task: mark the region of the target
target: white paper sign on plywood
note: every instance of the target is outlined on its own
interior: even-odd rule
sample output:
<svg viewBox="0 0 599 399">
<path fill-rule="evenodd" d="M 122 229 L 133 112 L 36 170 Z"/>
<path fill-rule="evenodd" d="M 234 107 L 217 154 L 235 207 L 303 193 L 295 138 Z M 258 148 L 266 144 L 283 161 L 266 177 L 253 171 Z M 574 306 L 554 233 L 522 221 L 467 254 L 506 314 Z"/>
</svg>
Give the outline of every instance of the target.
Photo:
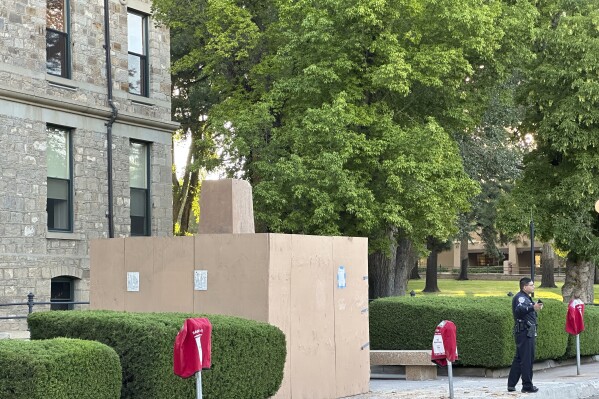
<svg viewBox="0 0 599 399">
<path fill-rule="evenodd" d="M 132 292 L 139 292 L 140 289 L 139 284 L 139 272 L 127 272 L 127 291 Z"/>
<path fill-rule="evenodd" d="M 199 291 L 206 291 L 207 289 L 207 270 L 194 270 L 194 290 Z"/>
</svg>

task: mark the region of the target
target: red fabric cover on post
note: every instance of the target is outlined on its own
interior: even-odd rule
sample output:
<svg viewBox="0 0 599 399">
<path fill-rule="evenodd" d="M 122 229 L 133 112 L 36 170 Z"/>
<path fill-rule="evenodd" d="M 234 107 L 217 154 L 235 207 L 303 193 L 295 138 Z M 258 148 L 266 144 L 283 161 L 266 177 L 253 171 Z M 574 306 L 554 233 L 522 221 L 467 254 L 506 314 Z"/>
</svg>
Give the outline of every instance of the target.
<svg viewBox="0 0 599 399">
<path fill-rule="evenodd" d="M 583 301 L 579 299 L 572 299 L 569 303 L 568 308 L 565 328 L 568 333 L 573 335 L 577 335 L 584 330 L 584 310 L 585 306 Z"/>
<path fill-rule="evenodd" d="M 436 327 L 433 341 L 433 345 L 431 355 L 431 360 L 441 366 L 446 366 L 448 361 L 453 362 L 458 359 L 456 332 L 456 326 L 452 321 L 444 320 Z"/>
<path fill-rule="evenodd" d="M 184 323 L 176 338 L 174 345 L 174 373 L 179 376 L 185 378 L 192 376 L 197 372 L 211 367 L 211 333 L 212 327 L 210 321 L 206 318 L 188 318 Z"/>
</svg>

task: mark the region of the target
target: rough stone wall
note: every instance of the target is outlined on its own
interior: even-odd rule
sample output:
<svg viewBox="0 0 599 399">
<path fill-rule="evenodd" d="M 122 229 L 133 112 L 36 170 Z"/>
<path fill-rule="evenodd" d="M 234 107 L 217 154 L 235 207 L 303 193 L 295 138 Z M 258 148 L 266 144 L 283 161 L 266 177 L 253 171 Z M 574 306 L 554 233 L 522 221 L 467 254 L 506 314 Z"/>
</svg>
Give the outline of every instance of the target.
<svg viewBox="0 0 599 399">
<path fill-rule="evenodd" d="M 46 0 L 20 0 L 0 6 L 0 60 L 9 71 L 25 72 L 31 79 L 7 79 L 6 71 L 0 78 L 5 87 L 21 92 L 71 101 L 91 106 L 107 107 L 104 41 L 104 14 L 102 1 L 71 0 L 71 29 L 72 79 L 64 79 L 46 74 L 45 53 Z M 170 122 L 170 101 L 171 89 L 169 69 L 170 63 L 170 40 L 168 30 L 161 26 L 157 26 L 150 18 L 149 29 L 150 98 L 128 94 L 127 18 L 127 7 L 150 15 L 151 9 L 151 0 L 129 0 L 125 6 L 116 0 L 111 0 L 109 4 L 111 27 L 111 48 L 114 100 L 120 112 Z M 74 91 L 56 85 L 57 82 L 75 86 L 82 89 Z"/>
<path fill-rule="evenodd" d="M 50 297 L 50 279 L 59 276 L 70 276 L 74 278 L 75 301 L 89 300 L 89 240 L 108 237 L 107 133 L 106 126 L 110 113 L 107 97 L 104 39 L 104 18 L 103 1 L 71 0 L 71 17 L 72 79 L 66 79 L 46 74 L 45 55 L 46 0 L 0 1 L 0 158 L 0 303 L 26 302 L 28 292 L 33 292 L 38 301 L 48 301 Z M 129 145 L 131 139 L 146 141 L 151 147 L 151 234 L 157 236 L 172 236 L 171 147 L 171 133 L 177 126 L 171 122 L 169 58 L 169 35 L 167 30 L 154 24 L 150 18 L 149 26 L 150 94 L 148 98 L 128 94 L 127 55 L 127 7 L 150 14 L 151 0 L 128 0 L 126 7 L 118 0 L 110 0 L 111 47 L 114 102 L 120 113 L 113 126 L 113 176 L 115 237 L 130 236 Z M 48 232 L 46 207 L 47 189 L 46 127 L 49 123 L 71 128 L 73 167 L 73 233 Z M 0 320 L 0 331 L 25 328 L 24 320 Z M 15 307 L 0 307 L 0 316 L 26 313 L 27 306 Z M 41 305 L 38 310 L 49 308 Z"/>
</svg>

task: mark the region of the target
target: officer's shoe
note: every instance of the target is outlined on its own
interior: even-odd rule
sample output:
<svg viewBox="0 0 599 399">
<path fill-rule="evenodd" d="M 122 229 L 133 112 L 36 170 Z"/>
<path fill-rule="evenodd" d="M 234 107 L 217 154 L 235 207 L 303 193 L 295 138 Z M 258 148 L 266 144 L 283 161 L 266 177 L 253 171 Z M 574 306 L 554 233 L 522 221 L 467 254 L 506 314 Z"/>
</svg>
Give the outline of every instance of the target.
<svg viewBox="0 0 599 399">
<path fill-rule="evenodd" d="M 529 388 L 525 388 L 523 387 L 521 391 L 523 393 L 534 393 L 538 392 L 539 389 L 535 386 L 533 386 Z"/>
<path fill-rule="evenodd" d="M 507 389 L 508 392 L 512 392 L 516 391 L 516 388 L 514 387 L 508 386 Z"/>
</svg>

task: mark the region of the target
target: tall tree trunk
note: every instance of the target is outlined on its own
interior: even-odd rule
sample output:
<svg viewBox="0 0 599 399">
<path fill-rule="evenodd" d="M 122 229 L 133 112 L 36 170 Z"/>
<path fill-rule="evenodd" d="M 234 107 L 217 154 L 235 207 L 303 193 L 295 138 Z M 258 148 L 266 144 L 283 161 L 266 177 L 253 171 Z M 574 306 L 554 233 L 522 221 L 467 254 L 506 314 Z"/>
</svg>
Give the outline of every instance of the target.
<svg viewBox="0 0 599 399">
<path fill-rule="evenodd" d="M 457 280 L 469 280 L 468 275 L 468 268 L 469 262 L 468 253 L 469 237 L 467 233 L 461 238 L 460 247 L 460 273 Z"/>
<path fill-rule="evenodd" d="M 597 266 L 595 267 L 594 284 L 599 284 L 599 275 Z"/>
<path fill-rule="evenodd" d="M 191 178 L 193 177 L 189 170 L 193 157 L 193 143 L 187 155 L 183 180 L 181 184 L 179 182 L 177 177 L 175 167 L 172 171 L 173 195 L 173 232 L 175 223 L 179 223 L 180 227 L 179 234 L 183 235 L 187 230 L 189 222 L 184 223 L 182 217 L 180 220 L 181 214 L 181 210 L 185 208 L 185 202 L 189 194 L 190 182 Z M 175 142 L 173 141 L 172 155 L 172 159 L 174 159 L 174 150 Z M 185 229 L 181 226 L 185 223 Z M 197 170 L 196 173 L 196 181 L 197 179 Z M 189 216 L 189 209 L 188 214 Z"/>
<path fill-rule="evenodd" d="M 549 288 L 556 288 L 555 280 L 554 275 L 554 271 L 556 263 L 556 255 L 550 243 L 544 243 L 543 245 L 541 257 L 541 270 L 542 276 L 541 283 L 540 287 Z"/>
<path fill-rule="evenodd" d="M 564 302 L 568 303 L 573 298 L 580 298 L 583 302 L 588 304 L 594 302 L 594 286 L 593 286 L 595 270 L 595 266 L 592 262 L 586 261 L 576 261 L 569 258 L 566 262 L 565 282 L 562 288 L 562 294 Z"/>
<path fill-rule="evenodd" d="M 189 228 L 191 213 L 193 202 L 197 199 L 197 195 L 199 174 L 199 170 L 195 170 L 190 173 L 189 185 L 186 194 L 184 198 L 183 207 L 181 214 L 180 230 L 182 234 L 189 232 Z"/>
<path fill-rule="evenodd" d="M 173 232 L 174 230 L 174 226 L 179 220 L 179 216 L 181 205 L 181 201 L 182 189 L 181 185 L 178 180 L 175 168 L 173 168 L 172 173 L 172 183 L 173 205 L 173 211 L 172 215 L 173 225 Z M 174 153 L 171 158 L 174 159 Z M 173 146 L 174 148 L 174 141 Z"/>
<path fill-rule="evenodd" d="M 437 266 L 438 250 L 437 245 L 435 245 L 434 239 L 430 238 L 428 240 L 428 249 L 431 251 L 427 259 L 426 279 L 425 283 L 425 287 L 422 292 L 439 292 L 437 280 L 438 277 L 437 272 Z"/>
<path fill-rule="evenodd" d="M 389 231 L 390 244 L 389 251 L 378 251 L 369 255 L 368 260 L 369 290 L 369 298 L 372 299 L 391 296 L 393 292 L 395 273 L 397 246 L 394 240 L 393 232 Z"/>
<path fill-rule="evenodd" d="M 414 257 L 416 258 L 412 266 L 409 278 L 411 280 L 417 280 L 421 279 L 418 268 L 419 267 L 419 263 L 417 257 L 417 256 Z"/>
<path fill-rule="evenodd" d="M 406 295 L 408 279 L 408 276 L 416 261 L 416 254 L 411 240 L 405 237 L 400 233 L 401 237 L 398 241 L 396 256 L 396 261 L 393 294 L 395 296 L 402 296 Z"/>
</svg>

